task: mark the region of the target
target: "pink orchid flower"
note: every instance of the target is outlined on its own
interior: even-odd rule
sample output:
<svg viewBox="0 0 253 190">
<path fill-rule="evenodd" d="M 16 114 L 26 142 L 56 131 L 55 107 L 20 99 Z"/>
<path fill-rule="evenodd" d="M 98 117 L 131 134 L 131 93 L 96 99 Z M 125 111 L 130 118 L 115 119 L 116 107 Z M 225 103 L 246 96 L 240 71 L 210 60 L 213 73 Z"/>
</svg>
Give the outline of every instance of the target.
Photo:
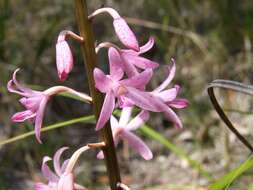
<svg viewBox="0 0 253 190">
<path fill-rule="evenodd" d="M 119 60 L 120 58 L 114 54 L 114 50 L 110 49 L 108 52 L 110 68 L 110 75 L 105 75 L 103 71 L 97 68 L 95 68 L 93 73 L 96 87 L 99 91 L 106 94 L 99 118 L 96 125 L 96 130 L 98 130 L 102 128 L 109 119 L 115 107 L 115 98 L 119 98 L 124 91 L 125 87 L 123 86 L 129 86 L 140 89 L 144 89 L 146 84 L 148 83 L 151 78 L 153 73 L 151 69 L 147 69 L 141 73 L 128 79 L 125 79 L 121 80 L 123 76 L 124 73 L 120 66 Z"/>
<path fill-rule="evenodd" d="M 115 45 L 111 43 L 107 42 L 100 43 L 96 48 L 96 52 L 97 52 L 102 48 L 109 48 L 110 53 L 112 57 L 117 57 L 118 61 L 117 61 L 119 66 L 125 71 L 128 77 L 132 77 L 136 75 L 138 75 L 140 69 L 143 70 L 150 68 L 153 69 L 158 68 L 159 64 L 155 62 L 140 56 L 141 54 L 145 53 L 151 49 L 153 47 L 154 43 L 154 38 L 150 37 L 147 43 L 142 46 L 141 46 L 139 51 L 134 51 L 130 49 L 121 49 Z"/>
<path fill-rule="evenodd" d="M 80 42 L 83 42 L 83 38 L 72 32 L 70 31 L 64 30 L 62 31 L 61 31 L 58 37 L 56 45 L 56 63 L 59 79 L 62 81 L 66 80 L 66 79 L 73 68 L 73 56 L 70 48 L 66 40 L 66 36 L 67 38 L 68 36 Z"/>
<path fill-rule="evenodd" d="M 62 86 L 58 86 L 52 87 L 42 92 L 40 91 L 33 90 L 24 86 L 17 81 L 16 76 L 16 75 L 19 70 L 18 68 L 13 74 L 12 80 L 8 81 L 7 88 L 9 92 L 15 93 L 20 95 L 23 96 L 19 101 L 26 109 L 25 111 L 19 112 L 13 115 L 11 119 L 14 122 L 23 122 L 26 120 L 30 120 L 35 122 L 35 134 L 37 139 L 40 144 L 41 142 L 40 137 L 40 133 L 42 125 L 43 118 L 47 102 L 51 96 L 57 94 L 61 92 L 66 92 L 70 93 L 79 97 L 83 100 L 87 102 L 89 102 L 93 99 L 87 95 L 76 91 L 70 88 Z"/>
<path fill-rule="evenodd" d="M 139 45 L 135 35 L 129 27 L 125 20 L 122 18 L 116 10 L 106 7 L 108 8 L 102 8 L 98 9 L 92 13 L 89 17 L 89 19 L 91 19 L 97 15 L 103 13 L 109 13 L 110 15 L 113 19 L 113 24 L 115 32 L 119 39 L 126 47 L 131 49 L 135 51 L 139 51 Z"/>
<path fill-rule="evenodd" d="M 174 123 L 178 128 L 182 128 L 182 124 L 180 119 L 179 118 L 176 114 L 170 107 L 180 108 L 184 108 L 188 106 L 188 101 L 184 99 L 176 99 L 176 97 L 179 91 L 179 86 L 175 86 L 175 87 L 170 89 L 164 90 L 168 85 L 174 77 L 175 73 L 175 63 L 173 59 L 172 60 L 172 67 L 168 70 L 170 71 L 168 76 L 164 82 L 152 92 L 147 92 L 139 90 L 129 86 L 126 86 L 124 90 L 125 94 L 124 95 L 125 99 L 123 100 L 128 102 L 124 104 L 132 104 L 137 106 L 145 110 L 151 111 L 154 112 L 162 112 L 164 113 L 166 118 Z"/>
<path fill-rule="evenodd" d="M 80 155 L 84 152 L 90 148 L 88 146 L 84 146 L 79 149 L 72 155 L 70 159 L 65 160 L 61 166 L 60 161 L 60 160 L 62 153 L 69 147 L 64 147 L 59 149 L 55 154 L 53 158 L 53 162 L 55 173 L 51 171 L 47 164 L 48 161 L 52 160 L 50 157 L 46 156 L 43 159 L 41 170 L 43 175 L 48 181 L 48 183 L 46 184 L 40 182 L 36 182 L 34 186 L 35 190 L 87 190 L 86 188 L 78 184 L 74 183 L 74 178 L 73 169 Z"/>
<path fill-rule="evenodd" d="M 127 107 L 122 110 L 121 116 L 119 121 L 112 115 L 110 120 L 113 136 L 115 146 L 117 146 L 119 142 L 120 139 L 125 140 L 127 141 L 130 146 L 131 147 L 141 155 L 145 160 L 149 160 L 152 159 L 153 155 L 151 151 L 145 143 L 139 137 L 135 135 L 132 131 L 137 129 L 143 125 L 149 118 L 149 113 L 146 111 L 141 111 L 136 117 L 131 120 L 130 120 L 132 109 L 131 107 Z M 102 151 L 100 151 L 97 156 L 99 159 L 103 159 L 104 156 Z"/>
</svg>

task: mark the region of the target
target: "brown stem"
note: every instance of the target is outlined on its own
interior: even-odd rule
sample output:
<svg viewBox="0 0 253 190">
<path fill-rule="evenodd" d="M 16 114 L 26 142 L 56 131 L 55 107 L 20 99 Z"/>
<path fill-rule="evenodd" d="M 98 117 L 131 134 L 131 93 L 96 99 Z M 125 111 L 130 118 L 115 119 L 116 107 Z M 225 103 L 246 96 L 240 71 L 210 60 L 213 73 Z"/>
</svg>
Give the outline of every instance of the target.
<svg viewBox="0 0 253 190">
<path fill-rule="evenodd" d="M 101 110 L 103 97 L 101 93 L 98 92 L 95 88 L 95 83 L 93 77 L 93 71 L 96 66 L 96 56 L 94 44 L 94 39 L 92 30 L 91 23 L 88 19 L 87 5 L 85 0 L 75 0 L 75 4 L 76 18 L 80 33 L 80 34 L 84 39 L 85 43 L 82 43 L 81 45 L 83 57 L 85 61 L 85 65 L 91 96 L 93 100 L 93 108 L 96 119 L 98 118 Z M 121 182 L 119 169 L 115 150 L 113 140 L 110 124 L 111 123 L 107 122 L 106 126 L 99 131 L 100 140 L 104 141 L 106 146 L 102 149 L 104 154 L 106 166 L 108 174 L 110 186 L 112 190 L 117 190 L 117 183 Z"/>
</svg>

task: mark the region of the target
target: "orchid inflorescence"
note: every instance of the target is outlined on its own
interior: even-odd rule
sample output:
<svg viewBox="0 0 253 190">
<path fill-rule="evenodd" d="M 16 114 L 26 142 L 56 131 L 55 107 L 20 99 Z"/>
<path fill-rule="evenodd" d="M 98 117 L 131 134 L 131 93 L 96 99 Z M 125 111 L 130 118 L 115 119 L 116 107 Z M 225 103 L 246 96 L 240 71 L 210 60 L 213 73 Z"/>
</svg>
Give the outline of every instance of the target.
<svg viewBox="0 0 253 190">
<path fill-rule="evenodd" d="M 153 61 L 143 57 L 141 55 L 149 51 L 154 45 L 155 39 L 151 36 L 145 45 L 140 46 L 135 35 L 126 22 L 113 8 L 101 8 L 92 13 L 89 17 L 90 20 L 102 13 L 108 13 L 112 16 L 114 29 L 117 36 L 125 48 L 121 48 L 114 44 L 109 42 L 103 42 L 94 47 L 97 54 L 101 48 L 108 48 L 109 70 L 109 74 L 105 74 L 101 69 L 97 68 L 93 69 L 93 74 L 96 89 L 105 95 L 104 101 L 102 107 L 95 129 L 100 131 L 110 119 L 110 121 L 115 148 L 121 140 L 125 140 L 137 152 L 146 160 L 152 159 L 153 155 L 151 151 L 148 147 L 133 131 L 139 128 L 148 120 L 150 116 L 149 112 L 159 112 L 164 113 L 165 117 L 170 121 L 178 128 L 182 128 L 182 123 L 172 108 L 181 109 L 188 106 L 188 100 L 177 97 L 180 91 L 180 85 L 175 85 L 169 89 L 168 87 L 175 75 L 176 69 L 175 59 L 171 59 L 171 65 L 166 67 L 168 74 L 164 81 L 154 90 L 148 91 L 145 88 L 152 78 L 154 70 L 160 65 Z M 48 101 L 50 97 L 62 92 L 67 92 L 76 95 L 88 103 L 92 103 L 92 98 L 85 94 L 64 86 L 58 86 L 52 87 L 44 91 L 36 91 L 24 86 L 17 81 L 16 77 L 17 69 L 8 84 L 8 90 L 13 93 L 16 93 L 22 96 L 20 102 L 27 110 L 14 114 L 12 118 L 12 122 L 21 122 L 29 120 L 35 123 L 35 132 L 37 140 L 41 143 L 40 134 L 44 112 Z M 35 189 L 40 190 L 71 190 L 84 189 L 86 188 L 74 182 L 73 168 L 81 153 L 92 147 L 88 145 L 79 149 L 68 159 L 60 166 L 60 158 L 62 154 L 67 148 L 60 148 L 55 154 L 53 159 L 56 175 L 51 171 L 46 163 L 52 159 L 49 157 L 44 157 L 42 165 L 42 172 L 44 176 L 48 181 L 48 184 L 36 183 Z M 66 80 L 73 67 L 73 56 L 70 48 L 66 40 L 69 37 L 81 43 L 86 43 L 84 38 L 70 31 L 63 30 L 59 35 L 56 46 L 56 62 L 59 79 L 62 81 Z M 114 109 L 121 109 L 121 114 L 119 120 L 113 115 Z M 96 157 L 102 160 L 104 156 L 101 150 Z M 132 118 L 135 107 L 140 111 Z M 129 188 L 121 183 L 118 185 L 123 189 Z"/>
</svg>

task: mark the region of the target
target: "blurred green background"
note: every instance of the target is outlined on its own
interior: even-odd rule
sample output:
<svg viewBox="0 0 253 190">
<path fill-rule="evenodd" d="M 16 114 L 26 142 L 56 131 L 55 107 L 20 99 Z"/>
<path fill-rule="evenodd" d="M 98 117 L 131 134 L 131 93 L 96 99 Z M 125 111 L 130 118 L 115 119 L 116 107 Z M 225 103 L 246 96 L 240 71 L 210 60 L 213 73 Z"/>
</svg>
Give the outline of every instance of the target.
<svg viewBox="0 0 253 190">
<path fill-rule="evenodd" d="M 199 162 L 204 169 L 210 173 L 217 179 L 232 168 L 238 165 L 250 155 L 248 151 L 224 126 L 213 109 L 206 92 L 206 87 L 208 83 L 217 78 L 235 80 L 249 84 L 253 83 L 252 43 L 253 39 L 253 0 L 207 0 L 203 1 L 197 0 L 129 0 L 125 1 L 107 0 L 87 0 L 90 12 L 103 6 L 110 6 L 119 11 L 121 15 L 127 17 L 127 21 L 138 37 L 140 43 L 144 44 L 150 35 L 154 36 L 156 40 L 156 45 L 146 56 L 160 63 L 161 67 L 157 71 L 149 87 L 151 90 L 165 78 L 164 66 L 170 63 L 170 58 L 175 58 L 177 63 L 177 73 L 173 83 L 182 85 L 181 97 L 187 98 L 190 102 L 189 108 L 178 112 L 184 122 L 184 129 L 180 131 L 176 130 L 165 120 L 161 114 L 153 114 L 148 124 L 175 145 L 176 149 L 184 151 L 190 158 Z M 9 121 L 12 114 L 23 109 L 19 104 L 17 96 L 9 94 L 6 90 L 6 85 L 16 67 L 22 68 L 17 78 L 24 83 L 43 89 L 62 83 L 58 81 L 55 63 L 55 43 L 59 32 L 64 29 L 69 29 L 78 33 L 75 21 L 74 2 L 67 0 L 45 0 L 41 1 L 23 0 L 0 0 L 0 122 L 0 141 L 31 130 L 33 126 L 28 123 L 14 125 Z M 33 137 L 0 147 L 0 189 L 32 189 L 33 182 L 43 180 L 40 171 L 41 160 L 44 155 L 52 156 L 57 149 L 66 145 L 71 147 L 69 153 L 88 142 L 95 142 L 97 137 L 92 124 L 77 124 L 70 127 L 58 129 L 42 134 L 43 146 L 38 144 Z M 123 180 L 134 189 L 165 189 L 170 190 L 183 189 L 206 189 L 211 182 L 185 161 L 159 143 L 140 133 L 154 152 L 154 159 L 148 162 L 143 160 L 123 144 L 118 150 L 118 154 Z M 242 134 L 252 142 L 253 129 L 251 125 L 253 121 L 252 112 L 253 105 L 251 97 L 230 91 L 219 91 L 218 96 L 231 119 Z M 50 124 L 90 114 L 90 107 L 80 102 L 62 97 L 54 97 L 49 103 L 44 120 L 44 125 Z M 92 152 L 85 155 L 76 170 L 79 182 L 87 186 L 91 189 L 104 189 L 107 182 L 105 170 L 103 162 L 94 159 L 96 153 Z M 70 42 L 74 54 L 75 66 L 69 78 L 64 84 L 82 92 L 89 92 L 79 45 L 71 40 Z M 112 28 L 112 20 L 109 16 L 103 15 L 96 18 L 93 23 L 96 42 L 109 41 L 119 44 Z M 234 183 L 231 189 L 247 189 L 253 181 L 252 172 L 248 172 Z M 107 68 L 107 53 L 104 49 L 98 56 L 99 65 L 105 69 Z"/>
</svg>

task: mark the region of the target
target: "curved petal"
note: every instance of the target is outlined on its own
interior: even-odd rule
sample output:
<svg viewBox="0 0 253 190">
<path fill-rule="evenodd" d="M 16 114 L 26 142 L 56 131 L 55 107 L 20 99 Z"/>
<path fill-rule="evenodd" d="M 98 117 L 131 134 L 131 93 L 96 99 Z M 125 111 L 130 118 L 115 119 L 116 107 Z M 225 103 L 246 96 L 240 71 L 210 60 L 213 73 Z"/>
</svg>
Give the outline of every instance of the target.
<svg viewBox="0 0 253 190">
<path fill-rule="evenodd" d="M 122 60 L 120 55 L 118 51 L 115 48 L 111 47 L 110 49 L 109 47 L 108 53 L 110 69 L 110 75 L 113 79 L 117 81 L 121 79 L 123 77 L 124 73 L 122 67 L 123 60 Z"/>
<path fill-rule="evenodd" d="M 111 79 L 110 79 L 105 75 L 103 71 L 97 68 L 95 68 L 93 72 L 95 82 L 95 86 L 100 92 L 105 93 L 112 89 L 112 83 Z"/>
<path fill-rule="evenodd" d="M 148 42 L 142 46 L 140 48 L 139 54 L 142 54 L 147 52 L 148 51 L 154 46 L 155 40 L 153 36 L 150 36 Z"/>
<path fill-rule="evenodd" d="M 144 89 L 148 82 L 149 82 L 153 75 L 153 73 L 152 69 L 147 69 L 141 73 L 130 78 L 126 79 L 120 81 L 120 84 L 127 86 L 136 87 L 134 88 Z"/>
<path fill-rule="evenodd" d="M 69 160 L 68 164 L 67 165 L 65 170 L 65 174 L 68 174 L 73 172 L 73 169 L 78 159 L 82 153 L 90 149 L 90 147 L 86 145 L 87 146 L 84 146 L 75 151 Z"/>
<path fill-rule="evenodd" d="M 135 35 L 129 27 L 125 20 L 123 18 L 119 17 L 119 18 L 114 19 L 113 24 L 116 34 L 121 42 L 128 48 L 132 49 L 136 51 L 138 51 L 140 50 L 138 42 Z"/>
<path fill-rule="evenodd" d="M 175 60 L 173 59 L 171 59 L 172 65 L 171 64 L 168 68 L 167 66 L 168 70 L 168 75 L 164 82 L 159 85 L 153 92 L 159 92 L 165 89 L 170 83 L 174 77 L 175 75 L 176 69 Z"/>
<path fill-rule="evenodd" d="M 13 74 L 12 78 L 13 79 L 9 81 L 7 85 L 7 88 L 9 92 L 16 93 L 20 95 L 30 97 L 28 96 L 33 96 L 35 94 L 42 93 L 38 91 L 35 91 L 24 86 L 17 81 L 16 76 L 17 72 L 21 69 L 16 69 Z M 13 86 L 14 83 L 16 86 L 16 88 L 14 87 Z"/>
<path fill-rule="evenodd" d="M 60 158 L 63 152 L 69 148 L 67 147 L 63 147 L 58 150 L 57 151 L 54 155 L 53 160 L 54 169 L 57 175 L 59 176 L 63 173 L 62 172 L 60 164 Z"/>
<path fill-rule="evenodd" d="M 67 77 L 69 73 L 70 73 L 73 68 L 73 56 L 70 48 L 67 42 L 65 41 L 61 41 L 56 44 L 56 63 L 59 79 L 62 81 L 66 80 Z"/>
<path fill-rule="evenodd" d="M 130 132 L 126 130 L 123 130 L 121 134 L 122 138 L 127 140 L 130 146 L 138 152 L 145 160 L 149 160 L 153 158 L 153 155 L 151 151 L 147 145 L 137 136 L 131 132 Z"/>
<path fill-rule="evenodd" d="M 47 97 L 46 97 L 42 99 L 38 109 L 37 114 L 35 120 L 35 134 L 36 138 L 40 144 L 41 142 L 42 144 L 40 137 L 40 133 L 42 125 L 43 118 L 46 106 L 48 99 Z"/>
<path fill-rule="evenodd" d="M 122 109 L 121 114 L 119 121 L 119 126 L 123 127 L 126 126 L 129 121 L 132 111 L 133 107 L 126 107 Z"/>
<path fill-rule="evenodd" d="M 13 123 L 14 122 L 23 122 L 28 119 L 34 118 L 36 115 L 36 113 L 35 113 L 30 110 L 25 110 L 27 111 L 18 112 L 13 115 L 11 119 Z"/>
<path fill-rule="evenodd" d="M 45 156 L 43 159 L 41 170 L 43 175 L 48 181 L 53 182 L 58 182 L 59 178 L 59 177 L 54 174 L 48 166 L 47 163 L 49 161 L 53 159 L 49 158 L 51 157 Z"/>
<path fill-rule="evenodd" d="M 59 180 L 57 190 L 74 190 L 74 177 L 72 173 L 65 173 L 63 174 L 62 174 Z"/>
<path fill-rule="evenodd" d="M 190 102 L 186 99 L 183 99 L 179 98 L 177 99 L 176 99 L 168 103 L 168 105 L 174 108 L 180 109 L 184 109 L 184 108 L 188 107 L 189 103 Z"/>
<path fill-rule="evenodd" d="M 136 54 L 128 53 L 122 53 L 122 56 L 124 56 L 124 58 L 129 64 L 134 65 L 139 68 L 144 69 L 150 68 L 153 69 L 157 68 L 159 65 L 159 64 L 155 62 L 145 58 L 144 57 L 136 56 Z"/>
<path fill-rule="evenodd" d="M 109 91 L 106 95 L 104 101 L 100 114 L 99 118 L 96 125 L 96 130 L 99 130 L 104 127 L 104 126 L 108 120 L 109 120 L 115 106 L 115 98 L 112 91 Z"/>
<path fill-rule="evenodd" d="M 148 111 L 143 110 L 143 111 L 140 112 L 135 118 L 130 121 L 128 125 L 126 125 L 126 127 L 123 128 L 130 131 L 135 130 L 142 126 L 149 118 L 149 114 L 150 115 Z"/>
<path fill-rule="evenodd" d="M 160 106 L 164 113 L 166 118 L 174 123 L 177 128 L 182 128 L 182 123 L 180 119 L 172 109 L 167 105 L 163 103 L 162 103 L 158 106 Z"/>
<path fill-rule="evenodd" d="M 161 98 L 164 102 L 169 102 L 175 99 L 178 93 L 178 92 L 177 88 L 170 88 L 172 89 L 165 90 L 154 94 L 157 94 L 155 95 Z"/>
</svg>

